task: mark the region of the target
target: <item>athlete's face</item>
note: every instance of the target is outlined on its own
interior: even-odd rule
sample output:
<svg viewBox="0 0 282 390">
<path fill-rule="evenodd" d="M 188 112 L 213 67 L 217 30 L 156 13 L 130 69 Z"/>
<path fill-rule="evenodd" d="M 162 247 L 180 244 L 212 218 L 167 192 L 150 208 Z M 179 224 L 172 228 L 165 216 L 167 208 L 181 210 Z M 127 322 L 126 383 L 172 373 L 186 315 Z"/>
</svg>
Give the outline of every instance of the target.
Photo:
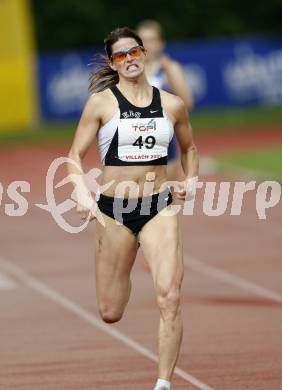
<svg viewBox="0 0 282 390">
<path fill-rule="evenodd" d="M 150 61 L 157 59 L 158 59 L 162 52 L 164 48 L 164 43 L 159 34 L 159 33 L 156 29 L 152 28 L 146 28 L 148 27 L 144 28 L 140 28 L 138 31 L 138 34 L 142 40 L 145 48 L 147 51 L 147 60 Z"/>
<path fill-rule="evenodd" d="M 125 58 L 120 61 L 119 59 L 120 55 L 117 55 L 117 59 L 115 61 L 115 54 L 123 52 L 127 52 L 133 48 L 138 48 L 138 43 L 132 38 L 122 38 L 112 45 L 112 59 L 110 62 L 110 66 L 122 76 L 126 78 L 135 78 L 144 72 L 145 56 L 145 52 L 140 49 L 137 53 L 136 49 L 132 50 L 132 53 L 127 53 Z"/>
</svg>

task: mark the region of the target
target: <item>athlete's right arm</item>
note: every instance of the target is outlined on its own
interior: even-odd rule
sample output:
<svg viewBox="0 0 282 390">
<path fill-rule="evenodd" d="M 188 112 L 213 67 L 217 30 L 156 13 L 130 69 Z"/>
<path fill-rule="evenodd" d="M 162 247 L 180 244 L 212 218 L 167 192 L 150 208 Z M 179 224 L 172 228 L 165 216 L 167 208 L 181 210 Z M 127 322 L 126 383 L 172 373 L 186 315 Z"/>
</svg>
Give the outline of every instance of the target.
<svg viewBox="0 0 282 390">
<path fill-rule="evenodd" d="M 78 203 L 77 206 L 77 210 L 82 219 L 86 219 L 91 208 L 93 208 L 94 201 L 87 187 L 83 177 L 84 173 L 83 171 L 82 162 L 90 146 L 95 138 L 101 123 L 101 97 L 97 95 L 91 95 L 88 99 L 78 124 L 75 134 L 68 156 L 70 160 L 68 163 L 68 171 L 71 180 L 74 186 L 76 198 Z M 95 217 L 92 212 L 90 220 Z"/>
<path fill-rule="evenodd" d="M 88 99 L 83 111 L 77 127 L 72 145 L 69 153 L 69 157 L 75 159 L 79 164 L 82 161 L 87 151 L 95 138 L 101 122 L 100 103 L 101 98 L 96 95 L 91 95 Z"/>
</svg>

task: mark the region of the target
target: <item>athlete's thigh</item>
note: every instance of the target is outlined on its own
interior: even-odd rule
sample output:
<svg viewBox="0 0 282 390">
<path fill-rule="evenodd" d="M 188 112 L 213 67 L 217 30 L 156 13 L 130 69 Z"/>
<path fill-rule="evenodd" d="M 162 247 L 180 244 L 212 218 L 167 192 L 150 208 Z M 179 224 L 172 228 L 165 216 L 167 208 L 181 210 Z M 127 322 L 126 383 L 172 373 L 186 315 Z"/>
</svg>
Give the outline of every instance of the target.
<svg viewBox="0 0 282 390">
<path fill-rule="evenodd" d="M 141 248 L 149 265 L 152 275 L 155 287 L 167 291 L 175 287 L 175 288 L 180 287 L 183 277 L 183 257 L 181 232 L 177 215 L 169 216 L 163 216 L 159 213 L 145 225 L 141 231 L 139 237 Z"/>
<path fill-rule="evenodd" d="M 97 294 L 114 298 L 118 294 L 122 294 L 127 291 L 128 287 L 130 273 L 136 256 L 137 248 L 137 240 L 136 238 L 129 229 L 122 225 L 117 225 L 114 219 L 102 214 L 105 222 L 105 226 L 103 226 L 96 220 L 95 247 L 95 261 Z"/>
</svg>

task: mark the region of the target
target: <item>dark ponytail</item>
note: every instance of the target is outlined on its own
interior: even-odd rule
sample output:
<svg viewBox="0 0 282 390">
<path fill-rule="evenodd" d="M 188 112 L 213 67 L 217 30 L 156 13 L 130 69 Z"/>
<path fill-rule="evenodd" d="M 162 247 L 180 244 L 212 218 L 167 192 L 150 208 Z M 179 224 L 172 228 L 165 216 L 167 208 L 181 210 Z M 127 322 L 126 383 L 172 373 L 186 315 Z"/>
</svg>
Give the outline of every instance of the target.
<svg viewBox="0 0 282 390">
<path fill-rule="evenodd" d="M 104 41 L 105 46 L 104 46 L 107 56 L 103 55 L 100 56 L 100 62 L 93 60 L 92 64 L 97 66 L 96 70 L 90 75 L 89 82 L 89 92 L 93 93 L 102 91 L 109 87 L 113 86 L 119 82 L 119 77 L 118 72 L 114 71 L 110 66 L 109 63 L 112 53 L 112 45 L 117 42 L 121 38 L 134 38 L 138 45 L 143 46 L 143 43 L 140 37 L 132 30 L 127 27 L 119 28 L 114 30 L 108 35 Z"/>
<path fill-rule="evenodd" d="M 93 60 L 90 64 L 96 66 L 95 71 L 90 74 L 89 81 L 89 86 L 88 91 L 91 93 L 99 92 L 118 83 L 119 79 L 118 73 L 111 68 L 108 62 L 108 58 L 104 55 L 101 55 L 98 60 Z"/>
</svg>

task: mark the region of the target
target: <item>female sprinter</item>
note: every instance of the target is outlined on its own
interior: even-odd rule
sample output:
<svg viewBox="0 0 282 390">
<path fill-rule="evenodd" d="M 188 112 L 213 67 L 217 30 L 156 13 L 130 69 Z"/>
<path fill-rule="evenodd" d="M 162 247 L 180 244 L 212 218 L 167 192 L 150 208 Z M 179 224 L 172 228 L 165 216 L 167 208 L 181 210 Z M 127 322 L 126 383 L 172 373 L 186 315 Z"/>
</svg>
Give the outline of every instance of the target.
<svg viewBox="0 0 282 390">
<path fill-rule="evenodd" d="M 166 169 L 168 144 L 175 130 L 181 152 L 182 165 L 186 178 L 185 185 L 175 195 L 181 200 L 192 190 L 188 185 L 198 174 L 198 158 L 187 116 L 186 106 L 180 98 L 151 86 L 148 82 L 144 72 L 146 52 L 139 36 L 131 30 L 125 27 L 114 30 L 105 40 L 105 48 L 108 58 L 106 63 L 92 75 L 91 91 L 95 93 L 90 96 L 85 106 L 68 156 L 77 164 L 69 163 L 68 169 L 73 176 L 82 174 L 82 161 L 91 143 L 97 138 L 102 162 L 104 166 L 102 184 L 113 183 L 105 192 L 96 194 L 96 200 L 98 207 L 96 214 L 96 285 L 98 306 L 101 317 L 106 323 L 113 323 L 120 320 L 129 299 L 131 287 L 130 275 L 135 259 L 139 243 L 149 262 L 160 313 L 159 338 L 159 375 L 154 390 L 170 390 L 172 376 L 179 352 L 182 336 L 182 323 L 180 301 L 180 292 L 183 273 L 182 245 L 177 215 L 167 212 L 172 209 L 172 196 L 166 185 L 167 177 Z M 83 219 L 95 217 L 94 212 L 83 201 L 90 194 L 80 175 L 81 180 L 73 181 L 78 199 L 77 209 Z M 104 224 L 100 223 L 100 216 L 103 216 Z M 162 215 L 164 210 L 168 215 Z"/>
</svg>

